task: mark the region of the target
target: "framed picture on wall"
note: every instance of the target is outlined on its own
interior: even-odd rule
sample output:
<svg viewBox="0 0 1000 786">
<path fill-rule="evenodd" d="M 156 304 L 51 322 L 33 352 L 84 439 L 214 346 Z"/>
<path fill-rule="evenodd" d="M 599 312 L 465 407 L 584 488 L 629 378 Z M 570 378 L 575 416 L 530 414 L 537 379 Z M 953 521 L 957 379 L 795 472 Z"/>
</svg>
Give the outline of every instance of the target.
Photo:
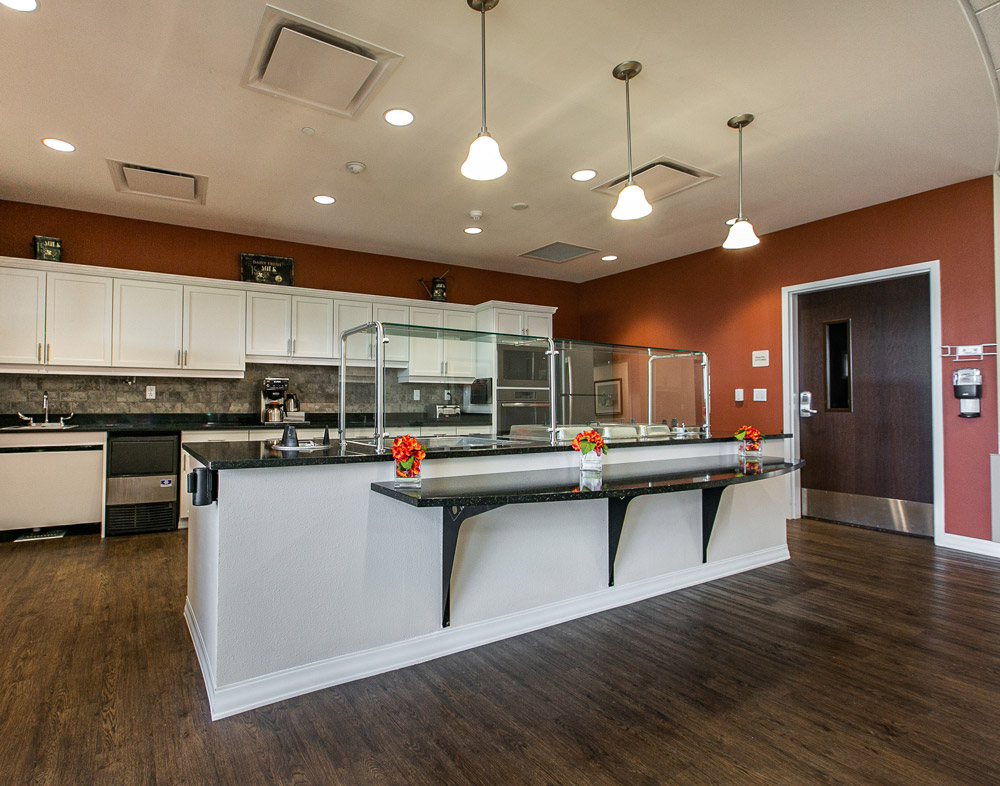
<svg viewBox="0 0 1000 786">
<path fill-rule="evenodd" d="M 619 377 L 608 380 L 595 381 L 594 385 L 595 395 L 595 414 L 616 416 L 622 414 L 622 381 Z"/>
</svg>

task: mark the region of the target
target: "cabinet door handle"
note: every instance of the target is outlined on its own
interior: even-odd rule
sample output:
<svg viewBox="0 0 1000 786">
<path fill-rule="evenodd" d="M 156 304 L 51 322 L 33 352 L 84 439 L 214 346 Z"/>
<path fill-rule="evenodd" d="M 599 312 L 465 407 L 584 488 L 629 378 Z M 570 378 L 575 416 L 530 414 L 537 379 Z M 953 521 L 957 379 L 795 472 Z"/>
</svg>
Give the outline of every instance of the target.
<svg viewBox="0 0 1000 786">
<path fill-rule="evenodd" d="M 291 356 L 292 352 L 292 339 L 289 338 L 287 341 L 286 354 Z"/>
<path fill-rule="evenodd" d="M 49 359 L 50 351 L 50 344 L 46 343 L 45 347 L 44 360 L 45 363 L 48 363 Z"/>
<path fill-rule="evenodd" d="M 42 363 L 42 344 L 38 342 L 37 357 L 38 363 Z"/>
<path fill-rule="evenodd" d="M 187 367 L 188 361 L 188 350 L 186 349 L 184 350 L 183 351 L 183 365 Z"/>
<path fill-rule="evenodd" d="M 293 339 L 291 339 L 291 353 L 294 357 L 295 353 L 295 351 L 296 341 L 293 337 Z"/>
<path fill-rule="evenodd" d="M 177 355 L 177 365 L 179 368 L 182 364 L 181 354 L 181 350 L 179 349 L 178 348 Z"/>
</svg>

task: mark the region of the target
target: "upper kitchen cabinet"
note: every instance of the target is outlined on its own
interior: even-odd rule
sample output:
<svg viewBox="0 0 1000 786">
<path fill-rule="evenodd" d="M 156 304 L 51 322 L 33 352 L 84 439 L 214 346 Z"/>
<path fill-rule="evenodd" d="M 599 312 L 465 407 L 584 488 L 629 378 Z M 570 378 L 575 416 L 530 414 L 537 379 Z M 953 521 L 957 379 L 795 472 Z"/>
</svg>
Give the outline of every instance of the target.
<svg viewBox="0 0 1000 786">
<path fill-rule="evenodd" d="M 0 271 L 0 364 L 40 364 L 43 360 L 45 337 L 45 272 L 3 267 Z"/>
<path fill-rule="evenodd" d="M 410 307 L 403 306 L 375 303 L 373 313 L 374 320 L 384 323 L 390 323 L 400 325 L 408 325 L 410 318 Z M 409 357 L 409 341 L 405 335 L 387 335 L 388 342 L 386 346 L 385 359 L 387 363 L 405 364 Z"/>
<path fill-rule="evenodd" d="M 346 330 L 364 325 L 372 322 L 373 312 L 373 305 L 371 301 L 349 300 L 335 300 L 336 311 L 334 335 L 335 339 L 335 357 L 339 358 L 341 350 L 341 334 Z M 359 333 L 348 337 L 346 343 L 346 357 L 350 360 L 370 360 L 372 356 L 371 342 L 368 333 Z"/>
<path fill-rule="evenodd" d="M 401 381 L 471 381 L 476 375 L 476 344 L 460 334 L 449 335 L 446 331 L 429 330 L 424 334 L 414 332 L 409 339 L 409 362 L 407 371 L 399 377 Z M 426 306 L 411 306 L 409 310 L 410 325 L 432 328 L 445 328 L 449 330 L 476 331 L 476 314 L 470 311 L 444 309 Z"/>
<path fill-rule="evenodd" d="M 142 280 L 114 279 L 112 365 L 118 367 L 169 369 L 183 367 L 184 289 L 181 285 Z"/>
<path fill-rule="evenodd" d="M 109 277 L 48 272 L 46 278 L 45 338 L 42 362 L 48 365 L 83 366 L 110 366 L 112 358 L 112 319 L 113 279 Z"/>
<path fill-rule="evenodd" d="M 183 368 L 195 370 L 243 371 L 245 367 L 246 293 L 240 290 L 204 287 L 184 286 Z"/>
<path fill-rule="evenodd" d="M 553 337 L 552 317 L 557 308 L 541 306 L 535 307 L 497 301 L 491 301 L 480 305 L 477 309 L 477 327 L 479 331 L 538 337 Z"/>
<path fill-rule="evenodd" d="M 252 359 L 281 357 L 286 359 L 329 360 L 336 357 L 336 343 L 334 339 L 334 298 L 291 295 L 277 293 L 252 291 L 247 294 L 246 338 L 246 355 Z"/>
</svg>

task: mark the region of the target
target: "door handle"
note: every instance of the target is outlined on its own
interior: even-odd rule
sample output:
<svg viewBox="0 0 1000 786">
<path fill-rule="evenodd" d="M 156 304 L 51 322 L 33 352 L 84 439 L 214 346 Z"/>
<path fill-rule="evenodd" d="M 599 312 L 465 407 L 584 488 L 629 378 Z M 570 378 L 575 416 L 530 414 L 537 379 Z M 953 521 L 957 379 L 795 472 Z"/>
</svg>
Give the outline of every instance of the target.
<svg viewBox="0 0 1000 786">
<path fill-rule="evenodd" d="M 188 362 L 188 350 L 184 348 L 183 353 L 183 363 L 185 367 L 187 366 Z"/>
<path fill-rule="evenodd" d="M 818 412 L 816 410 L 811 408 L 812 404 L 812 393 L 808 391 L 801 391 L 799 399 L 799 411 L 800 417 L 810 417 Z"/>
<path fill-rule="evenodd" d="M 49 360 L 50 352 L 50 344 L 46 343 L 45 345 L 44 362 L 47 364 Z"/>
<path fill-rule="evenodd" d="M 181 368 L 182 362 L 182 350 L 178 349 L 177 354 L 177 366 Z"/>
<path fill-rule="evenodd" d="M 38 348 L 37 355 L 38 363 L 42 363 L 42 344 L 40 343 L 38 344 Z"/>
</svg>

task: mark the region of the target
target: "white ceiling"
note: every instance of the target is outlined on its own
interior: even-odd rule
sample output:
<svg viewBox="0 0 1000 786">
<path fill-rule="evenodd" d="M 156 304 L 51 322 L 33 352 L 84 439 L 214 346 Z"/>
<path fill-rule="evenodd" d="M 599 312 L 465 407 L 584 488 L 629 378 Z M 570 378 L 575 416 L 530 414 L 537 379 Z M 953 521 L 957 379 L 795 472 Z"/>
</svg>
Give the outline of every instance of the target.
<svg viewBox="0 0 1000 786">
<path fill-rule="evenodd" d="M 758 118 L 744 133 L 744 207 L 766 245 L 768 232 L 986 174 L 997 164 L 998 120 L 991 73 L 962 0 L 534 0 L 503 0 L 487 15 L 488 125 L 510 167 L 507 176 L 492 182 L 469 182 L 458 171 L 480 124 L 479 17 L 461 0 L 279 0 L 282 9 L 404 55 L 401 64 L 354 118 L 340 117 L 243 87 L 240 83 L 264 8 L 262 0 L 120 0 L 97 3 L 39 0 L 39 11 L 24 14 L 0 7 L 0 198 L 579 282 L 720 245 L 737 206 L 737 133 L 725 125 L 730 116 L 749 111 Z M 613 65 L 629 58 L 641 61 L 644 69 L 631 85 L 634 164 L 665 156 L 717 174 L 717 179 L 657 202 L 650 217 L 629 223 L 611 220 L 612 198 L 589 189 L 626 170 L 624 86 L 610 75 Z M 207 204 L 197 205 L 120 193 L 114 187 L 106 159 L 208 176 Z M 597 253 L 560 265 L 517 256 L 556 240 L 619 255 L 618 262 L 602 263 Z M 405 129 L 387 125 L 381 112 L 395 106 L 411 109 L 417 121 Z M 46 135 L 71 140 L 78 148 L 74 154 L 53 153 L 38 142 Z M 464 235 L 472 208 L 485 211 L 481 236 Z M 571 181 L 570 172 L 588 166 L 599 173 L 590 184 Z M 352 176 L 343 165 L 352 159 L 368 164 L 365 173 Z M 318 206 L 312 195 L 335 195 L 335 206 Z"/>
</svg>

